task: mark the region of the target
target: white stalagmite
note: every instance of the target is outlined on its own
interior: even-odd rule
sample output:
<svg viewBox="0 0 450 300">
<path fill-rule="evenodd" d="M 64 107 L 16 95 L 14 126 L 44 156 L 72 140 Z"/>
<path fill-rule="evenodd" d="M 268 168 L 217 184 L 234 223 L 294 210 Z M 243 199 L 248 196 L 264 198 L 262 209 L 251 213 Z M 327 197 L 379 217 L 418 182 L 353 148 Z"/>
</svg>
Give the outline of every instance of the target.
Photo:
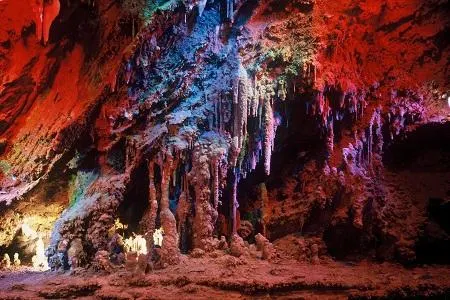
<svg viewBox="0 0 450 300">
<path fill-rule="evenodd" d="M 45 248 L 43 240 L 41 236 L 40 235 L 38 239 L 36 242 L 36 249 L 35 254 L 32 258 L 33 268 L 40 271 L 44 271 L 49 269 L 47 258 L 45 254 Z"/>
<path fill-rule="evenodd" d="M 139 254 L 143 254 L 146 255 L 147 253 L 147 249 L 146 242 L 145 238 L 141 235 L 135 235 L 124 240 L 125 247 L 128 252 L 136 252 L 139 256 Z"/>
<path fill-rule="evenodd" d="M 164 231 L 162 227 L 160 228 L 155 230 L 154 234 L 153 232 L 153 237 L 154 245 L 156 245 L 162 248 L 163 238 Z"/>
</svg>

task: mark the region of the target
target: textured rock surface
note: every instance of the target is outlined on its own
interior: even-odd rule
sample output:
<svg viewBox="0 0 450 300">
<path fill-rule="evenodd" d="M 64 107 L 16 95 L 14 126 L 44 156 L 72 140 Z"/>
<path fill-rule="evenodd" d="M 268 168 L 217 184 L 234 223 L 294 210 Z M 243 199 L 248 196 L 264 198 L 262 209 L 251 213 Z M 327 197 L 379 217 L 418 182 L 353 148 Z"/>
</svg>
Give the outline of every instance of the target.
<svg viewBox="0 0 450 300">
<path fill-rule="evenodd" d="M 115 218 L 130 226 L 126 234 L 134 231 L 146 237 L 150 260 L 164 266 L 181 262 L 184 254 L 196 248 L 215 254 L 221 235 L 228 237 L 232 254 L 239 257 L 254 250 L 248 244 L 256 241 L 264 259 L 274 257 L 273 245 L 256 234 L 261 233 L 271 241 L 293 233 L 306 236 L 294 242 L 304 249 L 292 255 L 319 264 L 326 244 L 327 252 L 337 258 L 364 257 L 408 263 L 429 261 L 429 252 L 437 244 L 442 250 L 440 262 L 448 262 L 449 233 L 446 221 L 432 213 L 434 203 L 444 206 L 449 200 L 450 167 L 444 141 L 448 134 L 449 52 L 446 1 L 328 1 L 157 1 L 136 14 L 127 1 L 46 1 L 36 9 L 24 1 L 0 1 L 0 212 L 3 225 L 0 231 L 0 250 L 12 250 L 17 229 L 28 217 L 34 229 L 44 232 L 52 254 L 64 240 L 68 249 L 83 248 L 83 261 L 105 268 Z M 152 239 L 154 230 L 163 227 L 165 234 L 163 245 L 155 250 Z M 395 165 L 405 158 L 398 154 L 422 147 L 424 151 L 411 157 L 406 167 Z M 429 159 L 431 151 L 439 151 L 440 162 Z M 35 20 L 43 6 L 43 22 Z"/>
<path fill-rule="evenodd" d="M 169 267 L 144 276 L 122 270 L 110 275 L 86 272 L 71 275 L 51 273 L 0 273 L 0 297 L 4 299 L 18 298 L 24 299 L 67 298 L 83 297 L 101 299 L 132 299 L 141 298 L 164 299 L 170 298 L 197 299 L 201 298 L 230 299 L 246 299 L 250 297 L 273 297 L 279 299 L 306 298 L 361 299 L 386 298 L 397 298 L 404 299 L 429 297 L 444 298 L 450 293 L 449 269 L 445 267 L 428 267 L 405 269 L 396 264 L 355 264 L 351 266 L 338 263 L 330 263 L 313 266 L 292 261 L 287 261 L 283 263 L 271 264 L 265 261 L 249 259 L 242 263 L 224 265 L 217 258 L 196 258 L 179 265 Z M 226 255 L 230 262 L 240 259 Z"/>
</svg>

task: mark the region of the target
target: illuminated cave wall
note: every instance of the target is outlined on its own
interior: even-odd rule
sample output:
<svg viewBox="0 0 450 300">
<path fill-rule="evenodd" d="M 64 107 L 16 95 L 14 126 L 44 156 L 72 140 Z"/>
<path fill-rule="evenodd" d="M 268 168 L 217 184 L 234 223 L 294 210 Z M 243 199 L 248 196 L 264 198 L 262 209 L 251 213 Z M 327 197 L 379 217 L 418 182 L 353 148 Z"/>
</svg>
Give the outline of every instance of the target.
<svg viewBox="0 0 450 300">
<path fill-rule="evenodd" d="M 26 218 L 46 219 L 30 225 L 46 233 L 46 242 L 52 250 L 63 242 L 69 244 L 81 242 L 88 261 L 100 250 L 108 249 L 109 231 L 117 218 L 145 237 L 150 248 L 155 228 L 164 227 L 163 259 L 169 263 L 177 263 L 179 254 L 196 248 L 213 249 L 222 235 L 229 238 L 237 233 L 250 240 L 259 232 L 273 240 L 295 232 L 322 238 L 333 256 L 363 255 L 412 262 L 417 260 L 416 245 L 426 237 L 422 228 L 437 224 L 445 237 L 447 226 L 431 218 L 427 210 L 429 198 L 449 201 L 448 180 L 410 203 L 411 188 L 399 189 L 392 186 L 406 178 L 402 172 L 384 165 L 383 153 L 426 123 L 445 123 L 449 120 L 448 19 L 444 1 L 338 1 L 300 0 L 286 1 L 254 0 L 133 2 L 144 7 L 136 11 L 131 1 L 44 1 L 37 10 L 26 3 L 7 0 L 0 4 L 0 82 L 0 207 L 3 226 L 0 230 L 0 249 L 10 249 L 21 225 Z M 449 169 L 440 174 L 449 180 Z M 436 237 L 447 248 L 444 238 Z M 36 19 L 36 11 L 44 15 Z"/>
</svg>

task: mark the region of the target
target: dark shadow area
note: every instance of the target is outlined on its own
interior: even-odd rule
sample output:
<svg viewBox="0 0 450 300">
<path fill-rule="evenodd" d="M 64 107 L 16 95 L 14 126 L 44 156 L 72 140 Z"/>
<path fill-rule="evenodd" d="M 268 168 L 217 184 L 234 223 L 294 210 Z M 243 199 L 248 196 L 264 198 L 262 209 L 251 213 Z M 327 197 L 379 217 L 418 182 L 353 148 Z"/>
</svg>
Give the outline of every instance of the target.
<svg viewBox="0 0 450 300">
<path fill-rule="evenodd" d="M 60 13 L 52 24 L 50 31 L 50 43 L 54 43 L 65 38 L 71 41 L 78 42 L 82 45 L 87 58 L 95 56 L 99 48 L 100 36 L 100 26 L 97 6 L 92 6 L 87 2 L 79 0 L 64 0 L 59 2 L 61 3 Z"/>
<path fill-rule="evenodd" d="M 424 227 L 424 233 L 417 243 L 416 248 L 417 262 L 425 264 L 450 264 L 450 199 L 445 200 L 437 198 L 430 198 L 428 205 L 428 215 L 429 219 L 427 223 Z"/>
<path fill-rule="evenodd" d="M 420 234 L 415 246 L 416 254 L 416 262 L 420 264 L 450 264 L 450 122 L 445 123 L 432 123 L 421 126 L 412 132 L 385 147 L 383 161 L 390 170 L 399 174 L 398 178 L 403 178 L 403 174 L 412 174 L 401 182 L 401 188 L 407 191 L 414 190 L 414 194 L 408 195 L 411 199 L 410 205 L 415 205 L 422 209 L 427 209 L 424 213 L 426 219 L 421 226 Z"/>
<path fill-rule="evenodd" d="M 421 126 L 412 132 L 408 133 L 406 137 L 402 137 L 393 143 L 387 144 L 384 150 L 383 163 L 390 168 L 397 170 L 407 169 L 413 171 L 420 171 L 441 172 L 450 171 L 450 122 L 442 124 L 440 123 L 432 123 Z"/>
<path fill-rule="evenodd" d="M 271 174 L 267 176 L 264 169 L 264 152 L 256 169 L 248 174 L 246 178 L 240 180 L 238 188 L 239 209 L 241 220 L 251 221 L 256 234 L 261 232 L 263 227 L 261 223 L 261 196 L 259 190 L 259 185 L 265 182 L 270 199 L 271 205 L 282 205 L 285 200 L 294 196 L 286 193 L 286 178 L 293 178 L 297 181 L 296 185 L 301 185 L 299 174 L 309 160 L 316 160 L 321 163 L 326 156 L 326 150 L 324 144 L 325 131 L 320 125 L 320 120 L 315 116 L 307 115 L 307 101 L 313 96 L 309 94 L 295 95 L 289 100 L 274 102 L 274 112 L 281 121 L 277 129 L 275 141 L 275 147 L 271 157 Z M 267 226 L 267 236 L 271 241 L 292 233 L 298 232 L 305 222 L 300 217 L 287 219 L 282 216 L 272 216 L 272 220 Z M 248 132 L 256 132 L 258 120 L 248 119 Z"/>
<path fill-rule="evenodd" d="M 129 236 L 133 233 L 138 233 L 139 223 L 143 216 L 149 205 L 149 180 L 147 164 L 143 163 L 132 173 L 127 190 L 124 196 L 124 201 L 120 205 L 118 211 L 121 222 L 129 227 L 126 230 L 126 236 Z"/>
</svg>

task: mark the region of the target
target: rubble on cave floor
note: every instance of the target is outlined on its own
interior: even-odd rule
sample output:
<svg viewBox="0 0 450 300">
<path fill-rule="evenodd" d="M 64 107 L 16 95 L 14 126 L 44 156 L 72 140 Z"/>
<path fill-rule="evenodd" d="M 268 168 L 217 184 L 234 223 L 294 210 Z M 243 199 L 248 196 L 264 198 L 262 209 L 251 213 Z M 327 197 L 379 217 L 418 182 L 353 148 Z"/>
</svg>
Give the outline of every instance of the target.
<svg viewBox="0 0 450 300">
<path fill-rule="evenodd" d="M 62 298 L 99 299 L 198 299 L 206 298 L 223 299 L 243 299 L 251 297 L 275 297 L 283 299 L 324 297 L 332 295 L 333 299 L 371 299 L 379 297 L 398 297 L 402 298 L 430 296 L 441 297 L 450 293 L 450 271 L 449 267 L 427 266 L 407 269 L 399 265 L 387 263 L 379 264 L 367 262 L 353 263 L 336 262 L 329 260 L 318 265 L 286 259 L 270 262 L 250 257 L 241 257 L 239 263 L 232 263 L 236 258 L 222 252 L 219 257 L 209 254 L 200 258 L 182 257 L 180 264 L 163 269 L 153 271 L 145 275 L 120 269 L 110 274 L 94 272 L 82 269 L 76 269 L 69 273 L 46 272 L 42 273 L 22 272 L 0 272 L 0 299 L 58 299 Z"/>
</svg>

